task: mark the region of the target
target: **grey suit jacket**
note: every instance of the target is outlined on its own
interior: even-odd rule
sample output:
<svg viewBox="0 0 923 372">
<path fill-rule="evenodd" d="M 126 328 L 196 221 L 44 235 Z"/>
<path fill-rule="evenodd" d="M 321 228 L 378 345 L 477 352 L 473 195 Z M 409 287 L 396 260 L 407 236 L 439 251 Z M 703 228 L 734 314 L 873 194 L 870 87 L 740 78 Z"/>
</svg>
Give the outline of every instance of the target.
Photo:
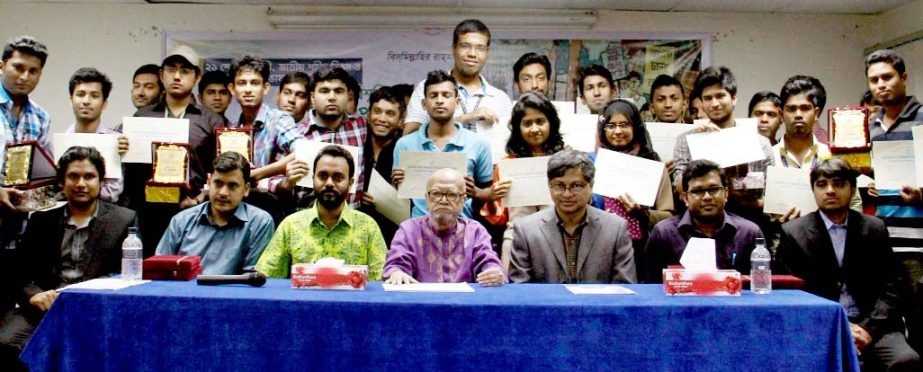
<svg viewBox="0 0 923 372">
<path fill-rule="evenodd" d="M 627 222 L 621 218 L 588 205 L 587 212 L 587 223 L 582 232 L 577 256 L 577 282 L 582 283 L 635 283 L 637 279 L 631 240 L 628 234 Z M 564 283 L 568 282 L 564 241 L 558 226 L 558 219 L 554 207 L 535 213 L 518 221 L 515 225 L 511 256 L 510 281 L 515 282 Z"/>
</svg>

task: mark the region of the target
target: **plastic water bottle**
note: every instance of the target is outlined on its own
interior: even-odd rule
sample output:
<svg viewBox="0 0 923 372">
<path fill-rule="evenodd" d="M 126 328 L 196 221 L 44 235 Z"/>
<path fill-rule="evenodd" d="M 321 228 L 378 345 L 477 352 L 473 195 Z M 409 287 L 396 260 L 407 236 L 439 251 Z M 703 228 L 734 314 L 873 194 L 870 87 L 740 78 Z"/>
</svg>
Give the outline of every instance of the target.
<svg viewBox="0 0 923 372">
<path fill-rule="evenodd" d="M 137 236 L 137 227 L 130 227 L 128 235 L 122 244 L 121 278 L 126 281 L 137 281 L 142 279 L 142 255 L 143 257 L 142 243 Z"/>
<path fill-rule="evenodd" d="M 770 270 L 771 255 L 767 248 L 763 238 L 757 238 L 755 242 L 756 247 L 752 252 L 750 257 L 751 263 L 751 270 L 750 274 L 751 280 L 751 292 L 758 294 L 767 294 L 771 292 L 772 283 L 771 280 L 771 268 Z"/>
</svg>

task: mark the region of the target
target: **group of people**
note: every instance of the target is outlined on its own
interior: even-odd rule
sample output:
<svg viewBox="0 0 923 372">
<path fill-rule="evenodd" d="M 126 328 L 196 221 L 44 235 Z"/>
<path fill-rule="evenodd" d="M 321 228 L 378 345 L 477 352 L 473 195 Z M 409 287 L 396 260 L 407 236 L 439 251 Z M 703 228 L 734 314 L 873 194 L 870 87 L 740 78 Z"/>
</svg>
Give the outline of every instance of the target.
<svg viewBox="0 0 923 372">
<path fill-rule="evenodd" d="M 757 119 L 763 160 L 726 168 L 708 160 L 693 160 L 684 134 L 678 138 L 652 207 L 639 204 L 629 193 L 614 197 L 594 194 L 595 154 L 571 149 L 562 136 L 563 117 L 547 97 L 553 72 L 548 56 L 527 52 L 512 66 L 519 97 L 514 101 L 480 75 L 490 52 L 490 30 L 479 20 L 464 20 L 453 31 L 453 69 L 430 71 L 419 84 L 379 88 L 370 95 L 367 118 L 356 113 L 361 86 L 345 71 L 336 67 L 313 73 L 291 72 L 282 79 L 274 108 L 265 99 L 270 90 L 268 61 L 251 55 L 236 59 L 228 72 L 202 70 L 202 58 L 189 46 L 174 47 L 159 65 L 144 65 L 134 73 L 131 95 L 139 117 L 188 119 L 189 125 L 189 181 L 176 204 L 148 201 L 145 185 L 152 176 L 151 164 L 123 163 L 123 178 L 107 177 L 104 157 L 94 147 L 71 147 L 57 161 L 57 180 L 65 206 L 28 215 L 16 204 L 24 192 L 13 188 L 0 188 L 3 246 L 0 250 L 0 365 L 15 365 L 19 351 L 65 285 L 119 272 L 121 245 L 130 227 L 138 226 L 146 255 L 200 255 L 205 274 L 237 274 L 255 270 L 276 278 L 289 277 L 291 265 L 331 257 L 369 267 L 369 279 L 394 284 L 421 282 L 475 282 L 488 287 L 513 283 L 659 283 L 664 268 L 678 264 L 690 237 L 714 239 L 717 268 L 748 272 L 756 238 L 767 238 L 774 256 L 774 273 L 789 273 L 805 279 L 805 290 L 844 305 L 862 362 L 894 370 L 919 368 L 919 357 L 905 339 L 903 317 L 910 317 L 908 280 L 891 247 L 921 245 L 914 232 L 923 229 L 923 201 L 919 186 L 880 191 L 870 184 L 866 200 L 859 197 L 856 168 L 831 154 L 825 133 L 817 124 L 826 104 L 826 93 L 819 79 L 799 74 L 786 80 L 779 93 L 760 92 L 750 102 L 749 113 Z M 656 77 L 643 111 L 636 100 L 618 98 L 612 75 L 603 65 L 581 67 L 576 80 L 580 100 L 598 117 L 597 147 L 660 162 L 642 118 L 690 127 L 686 134 L 719 131 L 736 126 L 737 83 L 729 68 L 709 67 L 700 72 L 691 91 L 672 76 Z M 28 97 L 37 84 L 49 52 L 40 41 L 26 36 L 14 38 L 4 47 L 0 69 L 0 136 L 8 145 L 32 141 L 47 152 L 52 149 L 49 114 Z M 902 59 L 890 50 L 869 54 L 865 64 L 873 112 L 868 122 L 872 141 L 911 140 L 911 127 L 923 123 L 921 104 L 906 92 L 907 73 Z M 423 198 L 411 200 L 411 218 L 398 224 L 377 213 L 367 186 L 379 175 L 397 187 L 406 180 L 400 154 L 407 151 L 464 153 L 466 172 L 445 168 L 431 174 Z M 478 124 L 509 126 L 506 159 L 548 156 L 547 179 L 552 205 L 505 207 L 502 202 L 514 182 L 500 178 L 488 141 L 477 133 Z M 94 68 L 81 68 L 70 78 L 69 91 L 75 118 L 67 132 L 117 134 L 123 155 L 134 145 L 128 137 L 99 123 L 113 85 L 107 76 Z M 762 212 L 762 192 L 748 181 L 760 177 L 770 165 L 808 169 L 818 211 L 803 215 L 794 206 L 781 216 Z M 251 132 L 252 154 L 216 151 L 216 128 L 245 128 Z M 296 159 L 293 152 L 297 140 L 327 143 L 312 160 Z M 233 98 L 242 110 L 236 121 L 224 116 Z M 863 204 L 877 204 L 879 218 L 862 213 Z M 360 148 L 357 157 L 341 145 Z"/>
</svg>

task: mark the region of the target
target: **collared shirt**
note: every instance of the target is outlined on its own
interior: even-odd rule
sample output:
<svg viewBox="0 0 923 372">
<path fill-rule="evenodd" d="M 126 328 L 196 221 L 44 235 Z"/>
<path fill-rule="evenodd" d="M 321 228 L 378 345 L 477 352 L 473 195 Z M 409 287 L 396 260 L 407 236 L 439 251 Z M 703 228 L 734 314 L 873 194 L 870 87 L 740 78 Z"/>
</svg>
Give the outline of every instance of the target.
<svg viewBox="0 0 923 372">
<path fill-rule="evenodd" d="M 431 215 L 405 220 L 401 225 L 388 252 L 384 272 L 389 276 L 395 270 L 399 270 L 422 282 L 474 282 L 478 274 L 487 270 L 501 268 L 500 260 L 491 245 L 490 235 L 482 225 L 474 220 L 458 217 L 455 226 L 446 231 L 437 231 L 433 225 Z"/>
<path fill-rule="evenodd" d="M 781 141 L 772 147 L 772 153 L 773 157 L 772 164 L 779 166 L 790 168 L 799 168 L 809 169 L 820 162 L 831 158 L 831 153 L 828 146 L 819 142 L 815 139 L 813 144 L 804 158 L 805 159 L 797 159 L 794 154 L 788 151 L 784 137 Z"/>
<path fill-rule="evenodd" d="M 750 266 L 750 254 L 754 248 L 756 238 L 763 238 L 763 234 L 755 223 L 728 212 L 724 212 L 724 219 L 722 225 L 713 236 L 709 237 L 704 234 L 696 227 L 688 210 L 683 215 L 671 217 L 655 225 L 649 237 L 645 251 L 647 266 L 647 279 L 656 282 L 662 282 L 662 269 L 666 268 L 671 265 L 678 265 L 689 239 L 693 237 L 710 238 L 715 241 L 716 257 L 716 264 L 719 269 L 734 269 L 740 272 L 749 272 Z"/>
<path fill-rule="evenodd" d="M 225 226 L 216 224 L 210 213 L 210 202 L 206 202 L 182 211 L 173 217 L 156 250 L 156 255 L 181 255 L 198 256 L 202 257 L 203 275 L 232 275 L 252 271 L 262 253 L 272 237 L 274 228 L 273 220 L 268 213 L 254 206 L 241 202 Z"/>
<path fill-rule="evenodd" d="M 294 142 L 301 137 L 291 115 L 284 111 L 270 107 L 263 102 L 252 125 L 253 129 L 253 157 L 251 161 L 256 168 L 267 166 L 271 163 L 277 154 L 287 154 L 292 151 Z M 235 127 L 244 126 L 242 113 Z"/>
<path fill-rule="evenodd" d="M 297 129 L 306 140 L 356 147 L 359 149 L 359 158 L 354 160 L 357 172 L 356 183 L 356 192 L 348 196 L 349 205 L 353 208 L 359 208 L 361 200 L 361 192 L 365 190 L 364 145 L 367 140 L 367 126 L 365 118 L 359 116 L 347 115 L 336 129 L 332 130 L 324 126 L 316 116 L 316 112 L 313 108 L 305 115 L 309 119 L 306 126 L 301 126 Z M 297 190 L 296 193 L 299 205 L 311 205 L 316 197 L 312 189 Z"/>
<path fill-rule="evenodd" d="M 461 104 L 455 111 L 454 115 L 457 117 L 467 113 L 473 112 L 482 107 L 490 108 L 502 120 L 507 119 L 511 116 L 512 106 L 512 101 L 506 93 L 490 85 L 484 77 L 479 75 L 482 87 L 479 92 L 469 92 L 466 88 L 461 85 L 457 85 L 458 96 L 461 100 Z M 425 97 L 424 90 L 425 80 L 417 84 L 412 94 L 405 118 L 405 122 L 417 122 L 423 124 L 429 123 L 429 115 L 422 105 L 422 101 Z M 466 129 L 476 132 L 476 122 L 464 123 Z M 499 123 L 498 124 L 505 125 L 505 123 Z"/>
<path fill-rule="evenodd" d="M 578 225 L 573 234 L 567 232 L 563 222 L 556 212 L 555 217 L 557 221 L 557 226 L 562 237 L 565 250 L 565 256 L 567 264 L 567 273 L 569 282 L 574 283 L 578 282 L 577 275 L 577 257 L 583 230 L 588 223 L 587 217 L 588 213 L 584 216 L 583 221 Z"/>
<path fill-rule="evenodd" d="M 886 223 L 893 248 L 916 248 L 923 247 L 923 207 L 908 204 L 904 202 L 897 189 L 879 189 L 878 205 L 876 215 Z M 923 107 L 915 97 L 910 96 L 901 113 L 893 124 L 886 131 L 882 125 L 884 110 L 880 112 L 869 125 L 870 138 L 874 147 L 874 142 L 881 141 L 912 140 L 912 127 L 923 124 Z"/>
<path fill-rule="evenodd" d="M 674 186 L 678 185 L 681 180 L 681 176 L 683 172 L 688 166 L 691 161 L 691 155 L 686 138 L 686 136 L 694 133 L 690 130 L 680 135 L 677 139 L 674 148 L 674 167 L 672 175 L 674 182 Z M 774 165 L 773 161 L 772 146 L 767 138 L 757 135 L 762 150 L 765 155 L 765 159 L 748 163 L 748 172 L 765 172 L 768 165 Z"/>
<path fill-rule="evenodd" d="M 28 99 L 28 103 L 22 107 L 20 114 L 18 118 L 14 117 L 14 102 L 4 87 L 0 84 L 0 123 L 5 127 L 6 133 L 6 144 L 9 144 L 32 140 L 37 141 L 41 147 L 49 153 L 53 153 L 50 135 L 51 127 L 50 117 L 46 110 L 44 109 L 31 99 Z"/>
<path fill-rule="evenodd" d="M 400 153 L 404 151 L 431 152 L 461 152 L 466 154 L 467 160 L 467 176 L 471 176 L 477 184 L 485 184 L 493 180 L 493 169 L 490 145 L 485 139 L 470 131 L 463 128 L 461 124 L 456 122 L 455 126 L 457 131 L 453 138 L 441 149 L 437 147 L 436 143 L 426 136 L 429 123 L 423 124 L 419 130 L 399 139 L 395 147 L 393 158 L 394 168 L 400 168 Z M 413 199 L 412 216 L 417 217 L 427 213 L 427 205 L 425 199 Z M 473 218 L 471 207 L 471 198 L 467 199 L 463 213 L 463 217 Z"/>
<path fill-rule="evenodd" d="M 115 203 L 117 202 L 124 186 L 123 178 L 118 178 L 106 177 L 100 189 L 100 199 L 110 202 Z M 100 123 L 94 133 L 97 134 L 120 134 L 120 133 L 107 127 Z M 76 133 L 76 123 L 67 128 L 64 133 Z"/>
<path fill-rule="evenodd" d="M 84 275 L 88 262 L 88 255 L 85 254 L 90 228 L 98 216 L 99 206 L 97 201 L 93 214 L 90 219 L 79 225 L 73 218 L 69 206 L 64 206 L 64 215 L 66 219 L 65 227 L 60 249 L 61 268 L 59 274 L 62 284 L 69 284 L 76 283 L 84 280 Z"/>
<path fill-rule="evenodd" d="M 371 217 L 345 206 L 337 223 L 329 228 L 320 221 L 316 204 L 314 207 L 294 213 L 283 220 L 256 265 L 256 270 L 274 278 L 287 278 L 290 274 L 291 265 L 301 263 L 313 263 L 322 258 L 329 257 L 343 259 L 348 265 L 368 265 L 369 271 L 368 280 L 380 280 L 387 247 L 376 223 Z"/>
<path fill-rule="evenodd" d="M 829 219 L 823 211 L 818 211 L 824 223 L 831 240 L 835 255 L 837 260 L 838 266 L 842 269 L 845 252 L 845 248 L 847 233 L 848 218 L 843 224 L 836 224 Z M 859 309 L 849 292 L 843 280 L 839 302 L 847 311 L 847 315 L 851 317 L 855 317 L 859 315 Z"/>
</svg>

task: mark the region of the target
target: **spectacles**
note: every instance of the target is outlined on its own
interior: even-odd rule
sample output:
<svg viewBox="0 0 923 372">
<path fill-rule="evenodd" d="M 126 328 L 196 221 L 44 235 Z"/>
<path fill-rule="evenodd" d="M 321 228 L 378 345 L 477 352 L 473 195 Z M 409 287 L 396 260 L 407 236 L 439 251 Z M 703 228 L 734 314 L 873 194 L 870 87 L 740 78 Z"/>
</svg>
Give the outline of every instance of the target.
<svg viewBox="0 0 923 372">
<path fill-rule="evenodd" d="M 428 198 L 433 201 L 438 201 L 444 198 L 447 201 L 451 203 L 457 202 L 465 196 L 464 194 L 455 193 L 451 192 L 447 192 L 429 191 L 427 194 Z"/>
<path fill-rule="evenodd" d="M 608 131 L 613 131 L 617 128 L 623 131 L 625 131 L 632 128 L 632 125 L 628 123 L 605 123 L 603 126 L 604 129 Z"/>
<path fill-rule="evenodd" d="M 566 192 L 564 191 L 570 190 L 572 193 L 577 194 L 581 193 L 585 190 L 588 185 L 586 184 L 579 184 L 565 185 L 561 183 L 553 183 L 549 185 L 552 192 L 556 194 L 562 194 Z"/>
<path fill-rule="evenodd" d="M 195 73 L 195 70 L 191 68 L 185 67 L 177 68 L 174 66 L 166 66 L 162 68 L 167 75 L 173 75 L 178 71 L 179 71 L 181 75 L 190 75 Z"/>
<path fill-rule="evenodd" d="M 717 186 L 703 189 L 689 190 L 688 193 L 694 197 L 698 199 L 705 198 L 706 194 L 715 197 L 722 195 L 725 190 L 724 186 Z"/>
</svg>

